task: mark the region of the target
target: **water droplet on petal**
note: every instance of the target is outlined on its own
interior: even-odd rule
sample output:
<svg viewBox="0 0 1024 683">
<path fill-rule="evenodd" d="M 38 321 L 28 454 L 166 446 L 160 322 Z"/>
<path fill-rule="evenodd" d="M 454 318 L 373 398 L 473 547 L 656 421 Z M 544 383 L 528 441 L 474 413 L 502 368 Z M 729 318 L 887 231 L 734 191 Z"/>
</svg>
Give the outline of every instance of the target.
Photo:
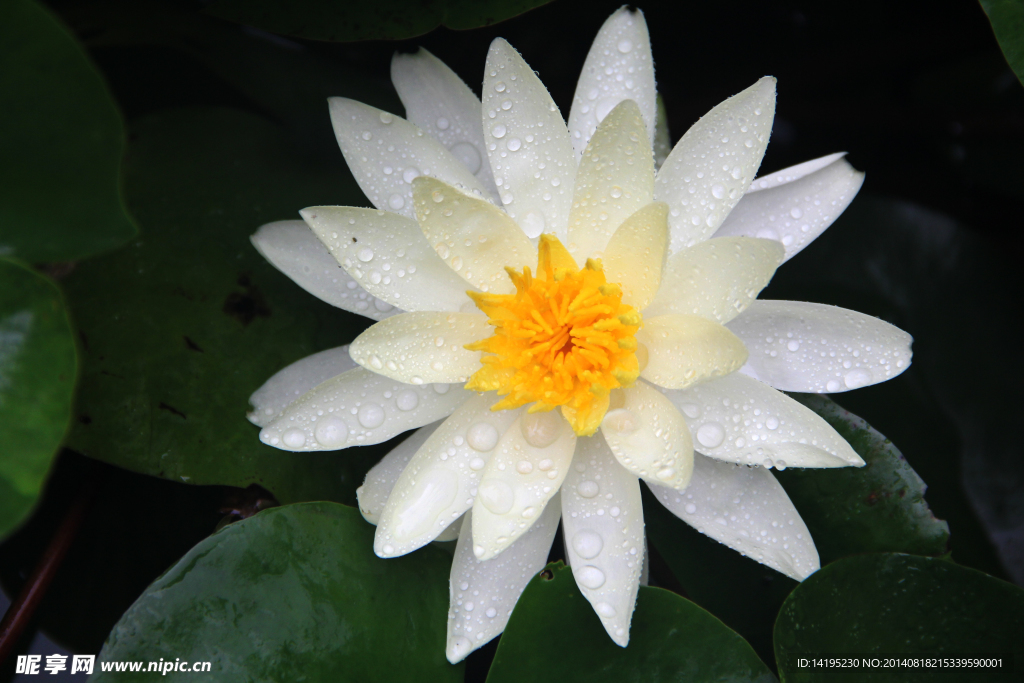
<svg viewBox="0 0 1024 683">
<path fill-rule="evenodd" d="M 407 389 L 399 393 L 396 398 L 396 404 L 399 409 L 403 411 L 409 411 L 414 409 L 417 407 L 419 400 L 419 395 L 415 390 Z"/>
<path fill-rule="evenodd" d="M 603 547 L 603 539 L 599 534 L 591 530 L 581 530 L 575 534 L 572 540 L 572 544 L 573 548 L 579 556 L 585 559 L 592 559 L 600 553 Z"/>
<path fill-rule="evenodd" d="M 285 445 L 291 448 L 300 448 L 305 445 L 306 439 L 306 435 L 302 430 L 295 428 L 285 431 L 282 437 Z"/>
<path fill-rule="evenodd" d="M 523 436 L 528 444 L 536 448 L 545 448 L 556 441 L 562 429 L 565 420 L 555 411 L 546 411 L 548 412 L 528 413 L 523 415 L 521 419 L 521 428 Z"/>
<path fill-rule="evenodd" d="M 383 409 L 380 405 L 373 403 L 367 403 L 360 407 L 357 414 L 357 418 L 359 422 L 364 428 L 371 429 L 379 426 L 384 423 L 385 413 Z"/>
<path fill-rule="evenodd" d="M 479 452 L 486 452 L 490 451 L 496 446 L 499 436 L 497 429 L 491 424 L 481 422 L 471 426 L 467 432 L 466 439 L 471 448 Z"/>
<path fill-rule="evenodd" d="M 340 448 L 347 442 L 348 430 L 346 423 L 338 417 L 328 417 L 318 422 L 314 432 L 314 436 L 317 442 L 326 448 Z"/>
<path fill-rule="evenodd" d="M 604 572 L 592 565 L 588 565 L 581 568 L 575 572 L 575 576 L 578 583 L 585 588 L 594 589 L 600 588 L 605 582 L 606 578 Z"/>
<path fill-rule="evenodd" d="M 491 512 L 498 515 L 502 515 L 507 513 L 511 510 L 514 500 L 514 492 L 510 485 L 500 480 L 492 479 L 482 481 L 478 490 L 478 497 L 482 504 Z"/>
<path fill-rule="evenodd" d="M 705 447 L 712 448 L 719 446 L 723 441 L 725 437 L 725 431 L 721 424 L 710 422 L 699 427 L 696 434 L 698 442 Z"/>
</svg>

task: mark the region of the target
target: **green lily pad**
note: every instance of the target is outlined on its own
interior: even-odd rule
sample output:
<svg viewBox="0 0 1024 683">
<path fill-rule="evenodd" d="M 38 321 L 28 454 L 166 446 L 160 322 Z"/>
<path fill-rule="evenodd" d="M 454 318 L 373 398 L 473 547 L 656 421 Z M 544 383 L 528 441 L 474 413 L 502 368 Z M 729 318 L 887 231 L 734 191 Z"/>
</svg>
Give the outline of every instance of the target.
<svg viewBox="0 0 1024 683">
<path fill-rule="evenodd" d="M 408 557 L 384 560 L 372 554 L 373 529 L 355 509 L 332 503 L 317 502 L 274 508 L 226 527 L 197 545 L 147 589 L 116 625 L 97 660 L 95 681 L 120 680 L 116 673 L 102 673 L 105 662 L 128 661 L 210 662 L 215 681 L 280 681 L 291 680 L 343 682 L 462 681 L 464 666 L 450 666 L 444 654 L 450 556 L 440 550 L 427 547 Z M 193 672 L 135 673 L 133 681 L 195 680 Z"/>
<path fill-rule="evenodd" d="M 425 34 L 441 26 L 461 30 L 490 26 L 545 4 L 551 0 L 490 0 L 485 2 L 470 0 L 383 0 L 373 3 L 353 3 L 334 0 L 297 0 L 283 5 L 269 0 L 218 0 L 204 10 L 211 15 L 274 32 L 301 38 L 337 42 L 409 38 Z"/>
<path fill-rule="evenodd" d="M 902 683 L 916 681 L 1018 681 L 1024 654 L 1024 589 L 942 559 L 896 554 L 875 554 L 844 558 L 820 570 L 795 589 L 782 607 L 775 629 L 776 654 L 784 683 L 823 681 L 892 681 Z M 1003 658 L 1002 667 L 981 669 L 908 667 L 870 668 L 863 665 L 863 659 L 886 658 L 882 655 L 937 658 Z M 799 658 L 855 655 L 861 666 L 845 671 L 800 667 Z"/>
<path fill-rule="evenodd" d="M 8 0 L 0 5 L 0 159 L 6 160 L 0 170 L 0 254 L 12 254 L 32 263 L 77 259 L 121 245 L 137 234 L 122 205 L 119 188 L 119 172 L 124 136 L 120 115 L 102 78 L 73 36 L 46 10 L 30 0 Z"/>
<path fill-rule="evenodd" d="M 690 601 L 659 588 L 641 586 L 631 626 L 629 646 L 621 648 L 610 639 L 590 604 L 579 591 L 570 569 L 558 561 L 532 580 L 518 601 L 499 644 L 487 681 L 493 683 L 528 681 L 587 681 L 591 683 L 631 681 L 729 681 L 770 682 L 776 679 L 746 642 L 717 619 Z"/>
<path fill-rule="evenodd" d="M 1024 0 L 978 0 L 988 17 L 1003 54 L 1020 81 L 1024 85 Z"/>
<path fill-rule="evenodd" d="M 70 421 L 76 373 L 76 352 L 72 330 L 60 292 L 50 280 L 12 259 L 0 258 L 0 445 L 0 537 L 5 536 L 25 519 L 35 503 Z"/>
<path fill-rule="evenodd" d="M 351 501 L 365 471 L 386 449 L 362 448 L 339 453 L 292 454 L 260 444 L 257 429 L 245 419 L 249 395 L 277 370 L 313 352 L 348 343 L 368 322 L 329 306 L 301 289 L 267 263 L 250 244 L 249 237 L 262 223 L 295 216 L 298 209 L 319 203 L 359 204 L 359 190 L 337 170 L 311 166 L 293 156 L 278 127 L 256 116 L 226 109 L 198 108 L 158 114 L 135 126 L 126 174 L 127 199 L 143 230 L 143 236 L 122 250 L 82 263 L 64 282 L 81 333 L 83 356 L 78 417 L 68 442 L 78 452 L 131 470 L 193 484 L 260 485 L 285 503 L 307 500 Z"/>
<path fill-rule="evenodd" d="M 935 518 L 924 499 L 926 485 L 891 441 L 860 418 L 845 410 L 828 397 L 810 394 L 793 394 L 794 398 L 824 418 L 854 449 L 868 463 L 862 468 L 841 468 L 818 470 L 788 469 L 776 475 L 810 530 L 823 565 L 847 555 L 868 552 L 902 552 L 921 555 L 941 555 L 948 552 L 949 528 L 947 523 Z"/>
</svg>

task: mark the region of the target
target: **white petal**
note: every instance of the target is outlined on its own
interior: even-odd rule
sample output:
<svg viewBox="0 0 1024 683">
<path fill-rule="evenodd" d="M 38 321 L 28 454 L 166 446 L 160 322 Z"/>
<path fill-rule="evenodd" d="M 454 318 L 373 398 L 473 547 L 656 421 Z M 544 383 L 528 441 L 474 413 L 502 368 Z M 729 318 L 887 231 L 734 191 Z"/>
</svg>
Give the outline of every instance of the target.
<svg viewBox="0 0 1024 683">
<path fill-rule="evenodd" d="M 717 461 L 697 454 L 691 485 L 683 492 L 660 486 L 651 487 L 658 500 L 678 517 L 702 533 L 757 561 L 801 582 L 820 567 L 818 555 L 806 526 L 783 489 L 768 469 L 752 468 Z"/>
<path fill-rule="evenodd" d="M 537 262 L 537 249 L 509 216 L 500 209 L 485 201 L 465 195 L 450 186 L 433 179 L 423 178 L 415 182 L 414 195 L 418 220 L 423 233 L 438 255 L 450 268 L 472 286 L 485 292 L 500 293 L 513 293 L 515 289 L 506 272 L 505 267 L 520 269 L 526 266 L 535 267 Z"/>
<path fill-rule="evenodd" d="M 454 521 L 437 536 L 433 541 L 440 543 L 448 542 L 457 540 L 461 531 L 465 516 L 464 514 Z"/>
<path fill-rule="evenodd" d="M 746 309 L 772 278 L 784 255 L 784 248 L 777 241 L 745 237 L 716 237 L 673 254 L 666 263 L 657 296 L 644 313 L 645 318 L 673 313 L 695 315 L 724 324 Z"/>
<path fill-rule="evenodd" d="M 456 385 L 442 384 L 411 386 L 357 367 L 322 383 L 288 406 L 279 417 L 261 430 L 259 439 L 266 444 L 288 451 L 310 451 L 339 450 L 351 446 L 381 443 L 401 433 L 435 421 L 450 414 L 473 394 Z"/>
<path fill-rule="evenodd" d="M 465 383 L 472 374 L 480 369 L 481 352 L 462 348 L 467 344 L 489 337 L 492 329 L 488 324 L 486 316 L 480 314 L 443 312 L 415 312 L 393 317 L 372 326 L 357 337 L 350 346 L 350 354 L 355 361 L 367 369 L 398 381 L 417 385 L 427 383 Z"/>
<path fill-rule="evenodd" d="M 350 170 L 365 195 L 378 209 L 396 212 L 409 218 L 415 218 L 412 197 L 412 180 L 422 175 L 436 178 L 476 196 L 489 196 L 483 186 L 463 164 L 437 141 L 406 120 L 370 106 L 344 98 L 329 98 L 330 113 L 337 140 Z"/>
<path fill-rule="evenodd" d="M 350 358 L 348 344 L 308 356 L 287 366 L 270 377 L 249 399 L 254 409 L 248 414 L 248 418 L 253 424 L 262 427 L 269 423 L 290 404 L 321 383 L 355 367 L 356 363 Z"/>
<path fill-rule="evenodd" d="M 576 164 L 568 131 L 556 106 L 538 77 L 522 58 L 503 38 L 493 40 L 487 57 L 482 98 L 484 140 L 498 191 L 506 210 L 532 239 L 538 237 L 542 232 L 553 233 L 564 240 L 572 197 Z"/>
<path fill-rule="evenodd" d="M 777 240 L 785 246 L 785 260 L 791 258 L 818 237 L 843 212 L 859 191 L 864 179 L 864 174 L 856 170 L 844 159 L 840 158 L 829 165 L 791 182 L 745 195 L 715 234 L 715 237 L 741 235 Z"/>
<path fill-rule="evenodd" d="M 659 95 L 657 99 L 657 115 L 653 145 L 654 158 L 656 170 L 661 168 L 670 153 L 672 148 L 666 108 L 662 97 Z"/>
<path fill-rule="evenodd" d="M 780 390 L 816 393 L 837 393 L 885 381 L 900 374 L 910 365 L 912 336 L 885 321 L 858 312 L 827 305 L 801 302 L 758 300 L 727 326 L 746 344 L 750 354 L 748 362 L 741 371 Z"/>
<path fill-rule="evenodd" d="M 643 382 L 638 382 L 632 386 L 621 390 L 625 400 L 623 407 L 608 410 L 600 429 L 612 452 L 620 464 L 631 472 L 649 482 L 681 489 L 686 487 L 692 471 L 693 447 L 690 432 L 682 415 L 657 389 Z"/>
<path fill-rule="evenodd" d="M 578 169 L 569 220 L 567 247 L 579 264 L 603 251 L 612 235 L 626 220 L 651 202 L 654 190 L 654 170 L 653 153 L 649 144 L 640 111 L 635 102 L 626 99 L 613 109 L 599 126 L 584 153 Z"/>
<path fill-rule="evenodd" d="M 702 317 L 674 313 L 645 319 L 643 328 L 636 333 L 636 340 L 647 350 L 648 362 L 640 371 L 643 378 L 661 387 L 679 389 L 731 373 L 741 368 L 748 357 L 747 350 L 739 338 L 726 327 Z"/>
<path fill-rule="evenodd" d="M 739 464 L 785 467 L 832 467 L 863 466 L 864 462 L 848 443 L 820 416 L 791 398 L 761 382 L 741 374 L 735 373 L 688 389 L 663 391 L 665 395 L 683 414 L 695 439 L 695 448 L 706 456 Z"/>
<path fill-rule="evenodd" d="M 626 219 L 609 241 L 603 257 L 603 263 L 607 281 L 620 284 L 623 292 L 623 302 L 639 310 L 645 309 L 659 290 L 668 243 L 667 205 L 661 202 L 653 202 Z"/>
<path fill-rule="evenodd" d="M 521 410 L 489 411 L 497 399 L 493 394 L 478 394 L 463 403 L 415 453 L 400 476 L 384 508 L 374 542 L 374 550 L 380 557 L 395 557 L 411 552 L 431 541 L 448 525 L 471 507 L 485 466 L 498 442 L 499 438 L 519 416 Z"/>
<path fill-rule="evenodd" d="M 442 424 L 438 421 L 417 430 L 391 451 L 367 472 L 363 483 L 356 491 L 358 507 L 364 519 L 372 524 L 377 525 L 390 495 L 403 470 L 414 455 L 429 437 Z"/>
<path fill-rule="evenodd" d="M 334 306 L 376 320 L 380 320 L 399 312 L 390 304 L 369 294 L 349 275 L 341 267 L 328 250 L 301 220 L 275 222 L 263 225 L 251 238 L 252 243 L 264 258 L 308 292 Z"/>
<path fill-rule="evenodd" d="M 503 631 L 516 603 L 530 581 L 545 565 L 558 524 L 560 510 L 557 497 L 545 508 L 535 523 L 514 543 L 498 557 L 484 561 L 478 560 L 473 554 L 472 513 L 467 511 L 454 556 L 450 576 L 450 607 L 448 617 L 446 654 L 451 663 L 458 663 L 471 652 L 487 643 Z"/>
<path fill-rule="evenodd" d="M 847 152 L 840 152 L 831 154 L 801 163 L 757 178 L 747 190 L 748 194 L 790 183 L 823 168 L 844 157 Z"/>
<path fill-rule="evenodd" d="M 481 124 L 481 102 L 463 80 L 441 61 L 422 47 L 414 54 L 395 53 L 391 65 L 391 78 L 404 107 L 409 121 L 435 138 L 474 174 L 484 187 L 497 199 L 489 163 L 487 164 Z"/>
<path fill-rule="evenodd" d="M 522 415 L 503 435 L 484 471 L 473 508 L 473 552 L 478 559 L 487 560 L 502 552 L 536 522 L 540 514 L 558 490 L 568 471 L 577 439 L 575 433 L 556 410 Z"/>
<path fill-rule="evenodd" d="M 563 527 L 567 556 L 580 590 L 591 604 L 612 640 L 624 648 L 628 644 L 630 624 L 639 586 L 645 548 L 643 511 L 639 483 L 635 475 L 623 468 L 617 461 L 601 435 L 579 438 L 572 466 L 561 491 Z"/>
<path fill-rule="evenodd" d="M 654 68 L 647 26 L 642 11 L 623 7 L 610 16 L 598 33 L 589 51 L 577 85 L 568 121 L 573 147 L 578 161 L 597 126 L 614 107 L 624 100 L 634 100 L 640 107 L 648 134 L 648 145 L 653 139 L 657 107 Z"/>
<path fill-rule="evenodd" d="M 659 171 L 656 182 L 655 198 L 670 204 L 671 252 L 696 244 L 714 233 L 750 185 L 762 160 L 771 131 L 775 107 L 775 78 L 765 77 L 749 88 L 718 105 L 691 127 L 677 144 Z"/>
<path fill-rule="evenodd" d="M 325 244 L 336 261 L 366 290 L 383 301 L 407 311 L 456 311 L 471 302 L 466 294 L 467 284 L 442 261 L 427 241 L 416 221 L 394 213 L 351 207 L 312 207 L 299 212 L 319 239 Z"/>
</svg>

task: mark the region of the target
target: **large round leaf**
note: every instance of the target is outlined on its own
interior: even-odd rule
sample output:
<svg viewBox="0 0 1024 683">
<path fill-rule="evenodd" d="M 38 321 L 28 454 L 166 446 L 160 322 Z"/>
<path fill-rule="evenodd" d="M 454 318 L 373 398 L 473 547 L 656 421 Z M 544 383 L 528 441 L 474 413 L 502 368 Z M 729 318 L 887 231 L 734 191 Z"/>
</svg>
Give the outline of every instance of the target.
<svg viewBox="0 0 1024 683">
<path fill-rule="evenodd" d="M 5 536 L 26 517 L 38 497 L 52 460 L 68 427 L 76 374 L 76 352 L 71 328 L 60 293 L 52 282 L 16 261 L 0 257 L 0 537 Z"/>
<path fill-rule="evenodd" d="M 198 544 L 175 565 L 151 585 L 114 628 L 96 663 L 97 670 L 110 661 L 167 661 L 210 662 L 213 679 L 219 681 L 385 682 L 461 681 L 464 667 L 450 665 L 444 657 L 449 554 L 429 547 L 406 558 L 382 560 L 372 552 L 373 529 L 355 509 L 332 503 L 305 503 L 272 509 L 227 527 Z M 195 680 L 196 673 L 172 672 L 163 677 L 159 672 L 133 675 L 133 681 Z M 117 675 L 100 673 L 92 681 L 118 680 Z"/>
<path fill-rule="evenodd" d="M 979 0 L 991 23 L 993 30 L 1006 59 L 1023 85 L 1024 83 L 1024 3 L 1019 0 Z"/>
<path fill-rule="evenodd" d="M 789 469 L 777 475 L 811 532 L 823 564 L 854 553 L 894 551 L 924 555 L 941 555 L 947 551 L 949 528 L 946 522 L 936 519 L 924 499 L 926 485 L 891 441 L 857 416 L 845 410 L 827 397 L 810 394 L 795 394 L 794 398 L 820 415 L 848 441 L 867 464 L 861 468 L 841 468 L 818 470 Z"/>
<path fill-rule="evenodd" d="M 338 2 L 330 0 L 296 0 L 284 4 L 266 0 L 218 0 L 205 10 L 217 17 L 251 25 L 270 31 L 309 39 L 342 42 L 350 41 L 410 38 L 424 34 L 442 25 L 455 29 L 469 29 L 491 25 L 512 18 L 551 0 L 386 0 L 371 3 Z"/>
<path fill-rule="evenodd" d="M 196 484 L 261 485 L 283 502 L 317 499 L 348 501 L 378 449 L 355 449 L 340 453 L 291 454 L 260 444 L 257 429 L 245 419 L 249 395 L 278 369 L 313 352 L 348 342 L 365 326 L 364 320 L 330 307 L 298 287 L 264 261 L 248 240 L 260 223 L 295 216 L 298 209 L 314 204 L 359 203 L 357 189 L 340 172 L 308 166 L 291 154 L 275 126 L 255 116 L 224 109 L 190 109 L 155 115 L 136 126 L 126 170 L 126 190 L 131 209 L 143 228 L 143 236 L 125 249 L 82 263 L 64 283 L 82 335 L 83 361 L 78 420 L 70 436 L 70 446 L 87 455 L 139 472 Z"/>
<path fill-rule="evenodd" d="M 119 170 L 124 134 L 120 115 L 99 73 L 70 33 L 48 12 L 29 0 L 6 0 L 0 4 L 0 159 L 5 160 L 0 169 L 0 253 L 14 254 L 32 263 L 75 259 L 123 244 L 137 232 L 124 212 L 119 190 Z"/>
<path fill-rule="evenodd" d="M 863 681 L 1020 681 L 1020 662 L 1024 661 L 1024 589 L 945 560 L 897 554 L 874 554 L 846 558 L 827 566 L 802 583 L 785 602 L 775 628 L 776 653 L 783 682 L 850 680 Z M 859 667 L 855 676 L 841 676 L 833 669 L 815 669 L 800 666 L 799 658 L 849 655 L 872 658 L 881 655 L 945 658 L 1003 656 L 1003 667 L 985 669 L 905 667 L 873 668 Z"/>
<path fill-rule="evenodd" d="M 631 626 L 629 646 L 622 648 L 612 642 L 589 603 L 580 592 L 569 568 L 556 562 L 532 580 L 518 601 L 499 644 L 487 682 L 492 683 L 527 681 L 585 681 L 592 683 L 631 681 L 700 683 L 705 681 L 768 682 L 776 679 L 741 637 L 694 603 L 662 589 L 641 586 Z"/>
</svg>

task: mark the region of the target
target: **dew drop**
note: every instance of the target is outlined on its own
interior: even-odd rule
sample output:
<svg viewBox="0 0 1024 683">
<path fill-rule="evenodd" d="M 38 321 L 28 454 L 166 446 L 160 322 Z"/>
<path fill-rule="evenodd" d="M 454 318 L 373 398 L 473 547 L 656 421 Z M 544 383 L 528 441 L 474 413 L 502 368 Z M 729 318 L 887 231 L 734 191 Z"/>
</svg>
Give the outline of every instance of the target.
<svg viewBox="0 0 1024 683">
<path fill-rule="evenodd" d="M 590 530 L 581 530 L 574 535 L 572 541 L 572 545 L 577 554 L 584 559 L 592 559 L 600 553 L 603 547 L 603 539 L 597 532 Z"/>
<path fill-rule="evenodd" d="M 328 449 L 339 448 L 343 446 L 347 441 L 348 431 L 347 425 L 344 421 L 337 417 L 332 416 L 318 421 L 317 425 L 314 432 L 314 437 L 318 443 Z"/>
<path fill-rule="evenodd" d="M 475 174 L 480 170 L 482 163 L 482 157 L 478 149 L 471 143 L 465 141 L 457 143 L 451 147 L 450 151 L 471 173 Z"/>
<path fill-rule="evenodd" d="M 623 39 L 618 43 L 617 47 L 620 53 L 624 54 L 628 53 L 633 49 L 633 45 L 631 41 L 627 39 Z"/>
<path fill-rule="evenodd" d="M 685 509 L 686 513 L 690 514 L 694 514 L 696 512 L 697 508 L 695 504 L 691 503 L 690 503 L 686 505 L 684 509 Z"/>
<path fill-rule="evenodd" d="M 839 392 L 842 388 L 842 384 L 839 380 L 835 379 L 830 379 L 826 384 L 826 390 L 829 392 Z"/>
<path fill-rule="evenodd" d="M 557 411 L 548 411 L 529 414 L 524 414 L 520 419 L 522 434 L 527 443 L 536 448 L 546 448 L 556 441 L 561 431 L 564 420 Z"/>
<path fill-rule="evenodd" d="M 450 124 L 447 118 L 443 117 L 439 117 L 436 122 L 436 127 L 441 130 L 446 130 L 449 128 Z"/>
<path fill-rule="evenodd" d="M 405 389 L 398 394 L 396 398 L 396 404 L 399 409 L 403 411 L 409 411 L 414 409 L 417 407 L 419 400 L 419 396 L 417 392 L 411 389 Z"/>
<path fill-rule="evenodd" d="M 497 124 L 492 128 L 491 133 L 494 137 L 499 139 L 504 137 L 506 135 L 507 131 L 506 127 L 502 124 Z"/>
<path fill-rule="evenodd" d="M 581 568 L 575 572 L 575 576 L 579 584 L 584 587 L 591 589 L 597 589 L 604 585 L 606 578 L 604 572 L 592 565 L 588 565 Z"/>
<path fill-rule="evenodd" d="M 283 435 L 282 438 L 285 445 L 291 448 L 300 448 L 305 445 L 306 439 L 306 435 L 302 430 L 295 428 L 287 430 Z"/>
<path fill-rule="evenodd" d="M 598 484 L 593 481 L 585 481 L 577 484 L 577 491 L 580 496 L 584 498 L 593 498 L 599 493 L 600 489 Z"/>
<path fill-rule="evenodd" d="M 516 469 L 518 473 L 526 475 L 533 471 L 534 467 L 532 463 L 526 460 L 520 460 L 516 465 Z"/>
<path fill-rule="evenodd" d="M 791 208 L 790 214 L 794 219 L 798 219 L 802 217 L 803 213 L 801 209 L 797 208 L 793 208 L 792 210 Z"/>
<path fill-rule="evenodd" d="M 722 185 L 717 184 L 712 186 L 712 194 L 715 198 L 720 199 L 724 198 L 725 190 Z"/>
<path fill-rule="evenodd" d="M 373 250 L 368 247 L 364 247 L 358 252 L 357 257 L 360 261 L 365 262 L 369 262 L 374 258 L 374 254 Z"/>
<path fill-rule="evenodd" d="M 483 480 L 479 487 L 478 495 L 481 502 L 488 510 L 495 514 L 500 515 L 506 514 L 511 510 L 514 500 L 514 492 L 510 485 L 501 480 L 493 479 Z"/>
<path fill-rule="evenodd" d="M 364 428 L 371 429 L 379 426 L 384 423 L 385 413 L 380 405 L 373 403 L 368 403 L 360 407 L 357 414 L 357 418 L 359 422 Z"/>
<path fill-rule="evenodd" d="M 479 452 L 486 452 L 490 451 L 496 446 L 499 436 L 497 429 L 492 424 L 482 422 L 472 425 L 467 432 L 466 439 L 471 448 Z"/>
<path fill-rule="evenodd" d="M 403 208 L 405 204 L 405 199 L 401 195 L 396 193 L 391 195 L 388 200 L 388 204 L 390 208 L 397 211 Z"/>
<path fill-rule="evenodd" d="M 711 422 L 700 426 L 697 431 L 697 439 L 700 444 L 708 448 L 713 448 L 719 446 L 723 441 L 725 437 L 725 431 L 721 424 Z"/>
<path fill-rule="evenodd" d="M 415 178 L 420 176 L 421 174 L 418 168 L 410 166 L 405 169 L 402 174 L 403 180 L 406 184 L 411 184 Z"/>
<path fill-rule="evenodd" d="M 615 617 L 617 613 L 614 607 L 607 602 L 600 602 L 593 606 L 596 613 L 603 618 L 611 618 Z"/>
<path fill-rule="evenodd" d="M 872 375 L 868 370 L 861 368 L 857 368 L 847 373 L 844 377 L 844 381 L 848 389 L 854 389 L 865 386 L 871 383 L 872 379 Z"/>
</svg>

